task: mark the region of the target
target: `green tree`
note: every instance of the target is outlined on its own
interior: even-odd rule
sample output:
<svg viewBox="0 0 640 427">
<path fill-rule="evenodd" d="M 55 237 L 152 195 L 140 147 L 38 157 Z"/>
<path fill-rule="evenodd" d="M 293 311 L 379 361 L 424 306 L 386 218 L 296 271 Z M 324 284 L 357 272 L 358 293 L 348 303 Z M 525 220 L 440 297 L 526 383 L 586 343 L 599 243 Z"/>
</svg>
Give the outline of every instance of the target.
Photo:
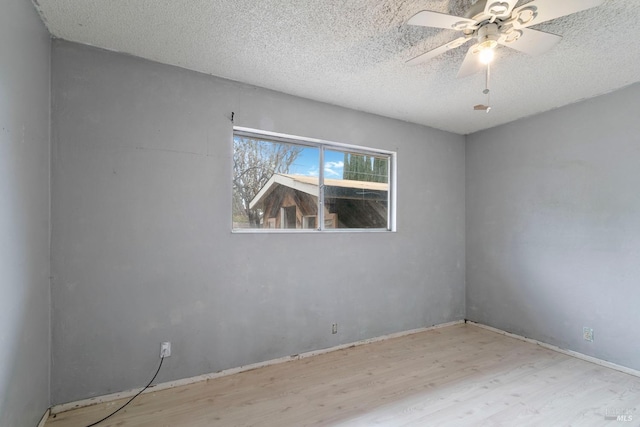
<svg viewBox="0 0 640 427">
<path fill-rule="evenodd" d="M 373 166 L 373 181 L 378 182 L 388 182 L 388 162 L 386 158 L 374 157 Z"/>
<path fill-rule="evenodd" d="M 388 182 L 388 161 L 386 158 L 348 153 L 345 153 L 344 157 L 343 178 L 344 179 L 360 181 L 383 182 Z"/>
<path fill-rule="evenodd" d="M 351 180 L 352 178 L 352 174 L 350 162 L 350 154 L 345 152 L 344 155 L 344 159 L 343 164 L 344 162 L 343 169 L 343 179 L 347 180 Z"/>
</svg>

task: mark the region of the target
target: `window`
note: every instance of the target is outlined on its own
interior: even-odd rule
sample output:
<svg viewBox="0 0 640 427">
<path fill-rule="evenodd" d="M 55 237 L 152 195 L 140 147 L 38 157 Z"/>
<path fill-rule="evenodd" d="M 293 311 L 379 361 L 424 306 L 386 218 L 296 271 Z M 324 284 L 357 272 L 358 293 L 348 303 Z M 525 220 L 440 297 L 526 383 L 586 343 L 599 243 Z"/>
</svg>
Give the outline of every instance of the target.
<svg viewBox="0 0 640 427">
<path fill-rule="evenodd" d="M 235 127 L 233 139 L 233 230 L 315 230 L 319 231 L 347 229 L 358 230 L 394 230 L 394 187 L 395 153 L 387 151 Z"/>
</svg>

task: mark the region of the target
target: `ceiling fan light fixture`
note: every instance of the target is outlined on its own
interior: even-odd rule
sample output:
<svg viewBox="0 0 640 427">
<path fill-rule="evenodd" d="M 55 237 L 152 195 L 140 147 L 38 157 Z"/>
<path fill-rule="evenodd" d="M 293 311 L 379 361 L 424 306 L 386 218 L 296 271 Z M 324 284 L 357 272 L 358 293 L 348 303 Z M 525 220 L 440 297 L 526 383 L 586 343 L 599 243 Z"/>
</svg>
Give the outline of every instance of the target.
<svg viewBox="0 0 640 427">
<path fill-rule="evenodd" d="M 486 65 L 492 62 L 495 56 L 495 49 L 498 44 L 496 40 L 490 39 L 486 39 L 478 45 L 478 49 L 479 57 L 480 62 Z"/>
<path fill-rule="evenodd" d="M 478 30 L 478 41 L 477 50 L 479 54 L 480 61 L 484 64 L 488 64 L 494 59 L 494 51 L 498 44 L 498 40 L 500 39 L 500 35 L 498 27 L 496 24 L 487 24 Z"/>
<path fill-rule="evenodd" d="M 496 48 L 498 44 L 499 43 L 495 40 L 491 39 L 486 39 L 488 40 L 485 40 L 479 44 L 479 48 L 481 51 L 486 50 L 492 50 Z"/>
<path fill-rule="evenodd" d="M 479 54 L 479 58 L 480 62 L 486 65 L 492 62 L 495 56 L 495 50 L 492 48 L 484 48 L 480 50 Z"/>
</svg>

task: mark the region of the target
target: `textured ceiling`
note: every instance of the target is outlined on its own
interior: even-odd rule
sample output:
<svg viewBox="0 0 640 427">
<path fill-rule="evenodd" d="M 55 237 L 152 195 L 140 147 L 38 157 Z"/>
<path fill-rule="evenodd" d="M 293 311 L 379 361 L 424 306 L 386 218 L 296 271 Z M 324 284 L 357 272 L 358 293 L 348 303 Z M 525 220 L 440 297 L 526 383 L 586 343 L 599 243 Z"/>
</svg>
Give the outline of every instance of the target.
<svg viewBox="0 0 640 427">
<path fill-rule="evenodd" d="M 466 52 L 466 47 L 458 48 L 422 65 L 408 67 L 406 60 L 454 39 L 458 33 L 453 31 L 409 26 L 404 23 L 417 11 L 426 10 L 462 15 L 474 0 L 302 0 L 38 0 L 35 5 L 54 37 L 129 54 L 287 93 L 464 134 L 491 127 L 617 89 L 640 80 L 640 41 L 636 27 L 640 21 L 640 2 L 636 0 L 606 0 L 602 6 L 532 27 L 563 36 L 563 40 L 550 51 L 534 58 L 502 46 L 492 68 L 492 112 L 473 111 L 473 105 L 486 102 L 483 73 L 456 80 L 456 74 Z"/>
</svg>

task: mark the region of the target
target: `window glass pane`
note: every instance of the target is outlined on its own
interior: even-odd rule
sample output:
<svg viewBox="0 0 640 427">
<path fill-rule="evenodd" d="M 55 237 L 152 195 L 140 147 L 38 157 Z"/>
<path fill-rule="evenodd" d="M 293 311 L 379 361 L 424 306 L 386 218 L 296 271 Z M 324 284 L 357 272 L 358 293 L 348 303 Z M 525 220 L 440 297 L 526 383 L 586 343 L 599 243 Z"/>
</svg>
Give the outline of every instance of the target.
<svg viewBox="0 0 640 427">
<path fill-rule="evenodd" d="M 233 229 L 301 229 L 311 224 L 316 228 L 315 221 L 305 220 L 305 217 L 317 217 L 319 148 L 253 137 L 234 135 L 233 148 Z"/>
<path fill-rule="evenodd" d="M 351 228 L 368 229 L 373 228 L 388 229 L 389 183 L 389 157 L 377 154 L 366 154 L 326 149 L 324 153 L 324 202 L 325 228 Z"/>
</svg>

